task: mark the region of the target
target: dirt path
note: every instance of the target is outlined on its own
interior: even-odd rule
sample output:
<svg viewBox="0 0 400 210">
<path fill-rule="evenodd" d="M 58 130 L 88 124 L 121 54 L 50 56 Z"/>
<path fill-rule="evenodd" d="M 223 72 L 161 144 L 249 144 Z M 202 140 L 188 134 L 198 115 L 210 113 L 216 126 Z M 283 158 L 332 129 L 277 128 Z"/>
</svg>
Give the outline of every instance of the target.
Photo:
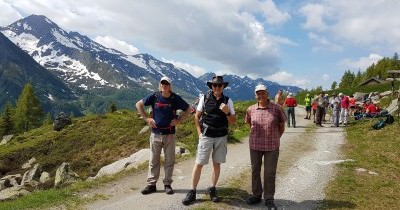
<svg viewBox="0 0 400 210">
<path fill-rule="evenodd" d="M 297 128 L 287 128 L 281 140 L 281 148 L 277 180 L 276 203 L 279 209 L 314 209 L 324 197 L 324 189 L 329 180 L 334 176 L 334 163 L 339 160 L 339 147 L 344 141 L 344 134 L 342 128 L 331 128 L 329 124 L 322 128 L 316 128 L 310 120 L 302 119 L 305 115 L 303 108 L 296 108 Z M 173 187 L 176 193 L 172 195 L 166 195 L 163 190 L 163 186 L 160 180 L 157 185 L 158 192 L 144 196 L 139 191 L 144 187 L 147 173 L 146 171 L 129 176 L 89 192 L 84 195 L 90 197 L 96 194 L 105 195 L 110 198 L 106 200 L 98 200 L 84 207 L 85 209 L 108 210 L 143 209 L 186 209 L 191 208 L 197 204 L 187 207 L 182 205 L 181 201 L 185 196 L 190 187 L 191 172 L 193 167 L 194 159 L 179 162 L 175 167 Z M 241 143 L 229 145 L 227 161 L 222 167 L 219 185 L 239 176 L 245 170 L 250 171 L 250 166 L 248 144 L 248 138 Z M 208 186 L 211 169 L 211 164 L 204 166 L 198 189 L 198 198 L 204 197 L 205 190 Z M 257 206 L 249 206 L 244 203 L 239 203 L 229 209 L 256 209 L 266 207 L 261 204 Z"/>
</svg>

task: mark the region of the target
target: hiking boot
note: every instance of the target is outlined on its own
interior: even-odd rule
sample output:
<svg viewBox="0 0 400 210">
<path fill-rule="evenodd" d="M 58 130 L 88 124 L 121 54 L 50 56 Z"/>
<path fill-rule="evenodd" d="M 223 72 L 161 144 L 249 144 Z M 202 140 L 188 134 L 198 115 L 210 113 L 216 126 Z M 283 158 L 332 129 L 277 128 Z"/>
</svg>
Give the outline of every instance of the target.
<svg viewBox="0 0 400 210">
<path fill-rule="evenodd" d="M 194 201 L 195 203 L 196 197 L 196 191 L 194 190 L 190 190 L 187 194 L 185 198 L 182 200 L 182 204 L 187 205 L 189 205 L 193 203 Z"/>
<path fill-rule="evenodd" d="M 261 202 L 261 197 L 258 197 L 253 195 L 251 196 L 250 197 L 246 199 L 246 203 L 250 205 L 256 204 Z"/>
<path fill-rule="evenodd" d="M 174 194 L 174 192 L 171 186 L 172 185 L 167 185 L 163 186 L 165 187 L 165 193 L 168 194 Z"/>
<path fill-rule="evenodd" d="M 270 210 L 277 210 L 277 208 L 275 204 L 274 205 L 274 200 L 270 199 L 266 200 L 265 201 L 265 206 L 267 206 L 267 209 Z"/>
<path fill-rule="evenodd" d="M 220 197 L 218 197 L 216 188 L 214 187 L 210 187 L 208 190 L 210 197 L 211 201 L 215 202 L 219 202 L 221 200 Z"/>
<path fill-rule="evenodd" d="M 149 194 L 157 191 L 156 186 L 154 185 L 148 185 L 140 192 L 144 195 Z"/>
</svg>

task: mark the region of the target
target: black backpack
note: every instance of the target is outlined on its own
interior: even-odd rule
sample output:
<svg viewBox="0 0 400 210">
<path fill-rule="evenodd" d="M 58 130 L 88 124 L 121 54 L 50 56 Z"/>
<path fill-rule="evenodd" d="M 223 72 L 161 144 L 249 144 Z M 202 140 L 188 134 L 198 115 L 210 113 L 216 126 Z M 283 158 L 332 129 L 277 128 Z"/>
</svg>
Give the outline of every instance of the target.
<svg viewBox="0 0 400 210">
<path fill-rule="evenodd" d="M 384 119 L 385 119 L 385 123 L 388 124 L 393 124 L 394 122 L 394 118 L 391 114 L 387 114 Z"/>
</svg>

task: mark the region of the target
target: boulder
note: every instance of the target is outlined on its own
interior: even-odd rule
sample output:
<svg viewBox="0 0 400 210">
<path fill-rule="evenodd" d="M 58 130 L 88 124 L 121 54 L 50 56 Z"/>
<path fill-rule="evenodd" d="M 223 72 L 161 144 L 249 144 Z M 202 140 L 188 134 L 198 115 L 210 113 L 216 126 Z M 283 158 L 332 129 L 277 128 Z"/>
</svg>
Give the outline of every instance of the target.
<svg viewBox="0 0 400 210">
<path fill-rule="evenodd" d="M 5 190 L 0 191 L 0 201 L 11 200 L 15 199 L 22 196 L 29 194 L 30 192 L 25 189 L 24 187 L 20 186 L 14 186 L 14 187 L 3 189 Z"/>
<path fill-rule="evenodd" d="M 8 187 L 17 186 L 21 184 L 22 179 L 22 175 L 20 174 L 17 174 L 13 175 L 8 175 L 1 178 L 0 180 L 10 180 L 8 181 L 9 185 Z"/>
<path fill-rule="evenodd" d="M 55 119 L 53 125 L 53 130 L 57 131 L 61 131 L 62 129 L 68 125 L 72 124 L 72 122 L 69 116 L 64 113 L 65 112 L 60 112 L 58 116 Z"/>
<path fill-rule="evenodd" d="M 115 162 L 105 166 L 100 169 L 97 174 L 94 178 L 97 178 L 108 175 L 112 175 L 127 169 L 134 168 L 136 168 L 141 164 L 149 160 L 150 149 L 142 149 L 137 152 L 126 158 L 124 158 Z"/>
<path fill-rule="evenodd" d="M 24 169 L 30 168 L 32 164 L 36 162 L 36 160 L 33 156 L 28 162 L 23 164 L 21 168 Z"/>
<path fill-rule="evenodd" d="M 30 186 L 31 190 L 33 188 L 37 188 L 41 174 L 42 170 L 39 164 L 35 164 L 35 166 L 31 169 L 25 172 L 22 178 L 21 185 L 25 185 Z"/>
<path fill-rule="evenodd" d="M 45 183 L 50 180 L 50 174 L 48 172 L 44 171 L 44 173 L 43 171 L 40 177 L 39 180 L 40 183 Z"/>
<path fill-rule="evenodd" d="M 60 166 L 56 171 L 54 187 L 57 187 L 55 188 L 66 186 L 75 182 L 79 180 L 79 175 L 72 171 L 72 170 L 69 163 L 63 162 Z"/>
<path fill-rule="evenodd" d="M 1 142 L 0 141 L 0 145 L 2 145 L 6 144 L 11 140 L 14 135 L 13 134 L 9 135 L 3 136 L 3 138 Z"/>
</svg>

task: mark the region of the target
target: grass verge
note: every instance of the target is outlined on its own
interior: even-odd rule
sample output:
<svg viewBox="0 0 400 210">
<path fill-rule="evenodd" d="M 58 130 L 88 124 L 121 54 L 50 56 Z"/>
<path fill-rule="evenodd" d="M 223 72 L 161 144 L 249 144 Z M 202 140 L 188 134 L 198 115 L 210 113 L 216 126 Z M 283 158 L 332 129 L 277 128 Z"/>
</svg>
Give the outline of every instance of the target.
<svg viewBox="0 0 400 210">
<path fill-rule="evenodd" d="M 400 205 L 400 199 L 397 198 L 400 193 L 400 139 L 398 131 L 400 126 L 396 121 L 393 125 L 388 125 L 380 130 L 371 130 L 371 126 L 378 120 L 374 119 L 369 121 L 363 121 L 355 123 L 347 128 L 347 142 L 344 146 L 343 151 L 346 159 L 349 158 L 355 160 L 354 162 L 346 162 L 338 165 L 338 173 L 335 179 L 328 186 L 326 192 L 326 199 L 321 209 L 397 209 Z"/>
</svg>

